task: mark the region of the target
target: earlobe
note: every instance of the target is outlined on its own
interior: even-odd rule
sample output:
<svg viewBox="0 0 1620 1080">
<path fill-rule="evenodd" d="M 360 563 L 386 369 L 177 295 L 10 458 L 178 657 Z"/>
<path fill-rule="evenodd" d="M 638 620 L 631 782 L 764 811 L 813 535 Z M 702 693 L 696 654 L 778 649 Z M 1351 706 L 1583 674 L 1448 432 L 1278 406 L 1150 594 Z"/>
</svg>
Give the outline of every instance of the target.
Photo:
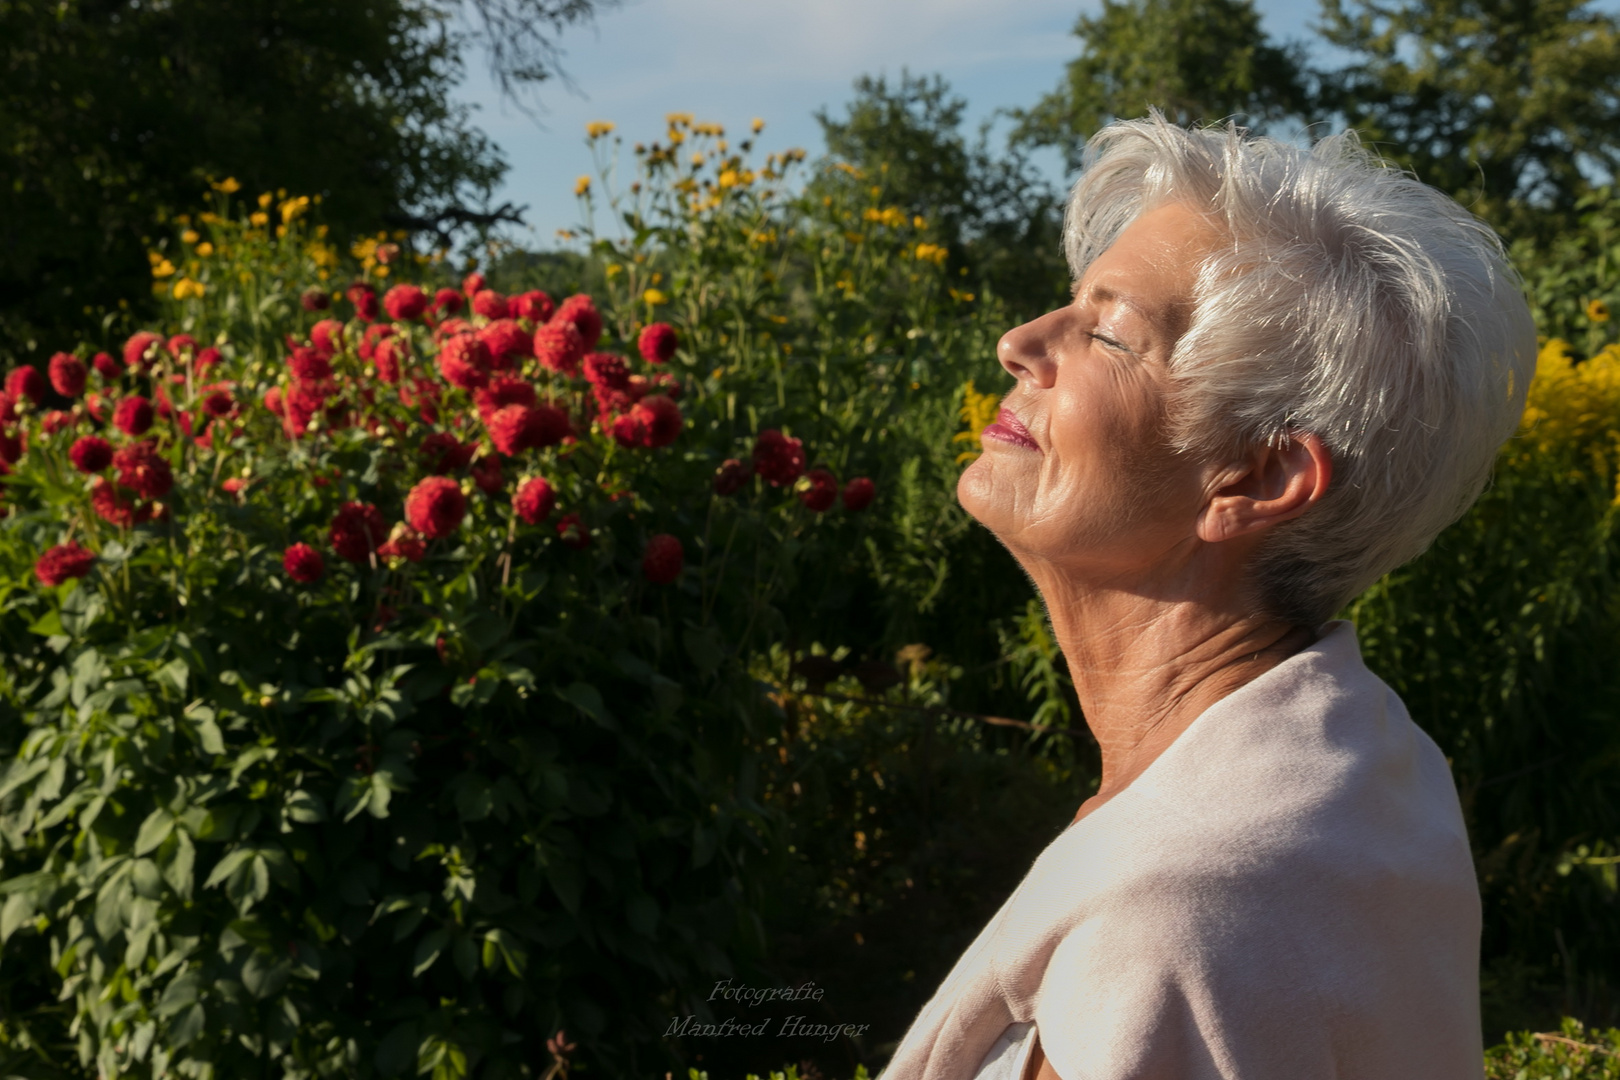
<svg viewBox="0 0 1620 1080">
<path fill-rule="evenodd" d="M 1323 441 L 1314 433 L 1293 433 L 1285 445 L 1257 447 L 1246 461 L 1227 471 L 1206 503 L 1196 528 L 1199 539 L 1213 543 L 1261 532 L 1306 512 L 1325 496 L 1332 479 L 1332 459 Z"/>
</svg>

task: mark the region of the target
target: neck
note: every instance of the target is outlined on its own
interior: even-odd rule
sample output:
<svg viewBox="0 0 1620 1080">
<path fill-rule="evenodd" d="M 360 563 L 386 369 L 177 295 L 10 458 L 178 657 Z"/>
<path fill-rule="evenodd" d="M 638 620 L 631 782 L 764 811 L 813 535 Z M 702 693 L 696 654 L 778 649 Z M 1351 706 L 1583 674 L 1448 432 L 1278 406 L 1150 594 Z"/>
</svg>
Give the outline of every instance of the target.
<svg viewBox="0 0 1620 1080">
<path fill-rule="evenodd" d="M 1051 567 L 1027 566 L 1043 595 L 1087 723 L 1098 742 L 1103 762 L 1100 791 L 1081 808 L 1082 816 L 1127 786 L 1206 709 L 1312 642 L 1313 631 L 1261 613 L 1243 589 L 1208 585 L 1189 587 L 1188 582 L 1233 582 L 1239 577 L 1216 572 L 1185 577 L 1174 587 L 1093 583 Z"/>
</svg>

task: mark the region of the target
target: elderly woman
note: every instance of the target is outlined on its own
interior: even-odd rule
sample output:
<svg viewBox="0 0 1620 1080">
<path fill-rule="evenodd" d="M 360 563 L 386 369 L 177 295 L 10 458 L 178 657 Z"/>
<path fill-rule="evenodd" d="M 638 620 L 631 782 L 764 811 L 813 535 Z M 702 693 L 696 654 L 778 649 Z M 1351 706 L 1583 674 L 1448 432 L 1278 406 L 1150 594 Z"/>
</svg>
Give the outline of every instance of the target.
<svg viewBox="0 0 1620 1080">
<path fill-rule="evenodd" d="M 1075 280 L 1072 303 L 1006 333 L 998 359 L 1016 381 L 958 488 L 962 505 L 1001 539 L 1040 589 L 1102 757 L 1102 783 L 956 965 L 897 1049 L 887 1080 L 1319 1080 L 1459 1080 L 1482 1075 L 1477 976 L 1481 909 L 1464 825 L 1446 759 L 1360 657 L 1353 626 L 1328 619 L 1376 578 L 1420 553 L 1475 499 L 1521 414 L 1536 343 L 1527 308 L 1495 234 L 1445 196 L 1367 156 L 1350 135 L 1302 149 L 1228 129 L 1184 130 L 1157 118 L 1109 126 L 1093 138 L 1065 220 L 1065 247 Z"/>
</svg>

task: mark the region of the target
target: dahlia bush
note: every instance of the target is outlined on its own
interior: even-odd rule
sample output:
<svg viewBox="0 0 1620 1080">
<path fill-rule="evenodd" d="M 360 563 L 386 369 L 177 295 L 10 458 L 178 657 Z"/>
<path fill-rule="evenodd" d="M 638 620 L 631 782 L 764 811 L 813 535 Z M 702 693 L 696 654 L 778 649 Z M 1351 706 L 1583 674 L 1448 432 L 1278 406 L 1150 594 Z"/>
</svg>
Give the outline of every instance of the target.
<svg viewBox="0 0 1620 1080">
<path fill-rule="evenodd" d="M 777 389 L 717 363 L 703 339 L 638 299 L 498 292 L 475 273 L 456 286 L 430 280 L 443 271 L 382 238 L 341 256 L 305 223 L 308 200 L 269 197 L 234 211 L 224 184 L 216 210 L 190 221 L 154 267 L 173 325 L 132 335 L 118 350 L 70 349 L 8 375 L 0 409 L 4 669 L 0 670 L 0 1071 L 31 1076 L 538 1076 L 572 1054 L 610 1075 L 667 1068 L 658 1035 L 759 947 L 758 892 L 776 854 L 756 767 L 772 705 L 746 669 L 748 654 L 781 633 L 783 592 L 808 541 L 860 551 L 884 483 L 831 471 L 845 451 L 799 432 L 790 414 L 752 407 Z"/>
</svg>

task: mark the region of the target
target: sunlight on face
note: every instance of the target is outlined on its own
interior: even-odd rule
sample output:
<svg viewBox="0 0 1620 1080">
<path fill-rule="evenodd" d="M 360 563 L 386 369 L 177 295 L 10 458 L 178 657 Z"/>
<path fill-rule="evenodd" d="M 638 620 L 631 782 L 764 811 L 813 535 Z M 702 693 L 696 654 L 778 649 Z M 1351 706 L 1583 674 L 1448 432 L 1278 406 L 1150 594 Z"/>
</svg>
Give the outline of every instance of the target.
<svg viewBox="0 0 1620 1080">
<path fill-rule="evenodd" d="M 964 472 L 957 487 L 960 504 L 998 536 L 1016 556 L 1103 574 L 1129 573 L 1191 540 L 1202 493 L 1203 469 L 1171 451 L 1167 443 L 1165 409 L 1170 355 L 1190 316 L 1193 289 L 1201 259 L 1225 239 L 1224 232 L 1184 204 L 1170 203 L 1142 214 L 1087 270 L 1070 304 L 1007 332 L 998 343 L 998 360 L 1018 381 L 1003 401 L 1001 417 L 981 435 L 985 452 Z"/>
</svg>

